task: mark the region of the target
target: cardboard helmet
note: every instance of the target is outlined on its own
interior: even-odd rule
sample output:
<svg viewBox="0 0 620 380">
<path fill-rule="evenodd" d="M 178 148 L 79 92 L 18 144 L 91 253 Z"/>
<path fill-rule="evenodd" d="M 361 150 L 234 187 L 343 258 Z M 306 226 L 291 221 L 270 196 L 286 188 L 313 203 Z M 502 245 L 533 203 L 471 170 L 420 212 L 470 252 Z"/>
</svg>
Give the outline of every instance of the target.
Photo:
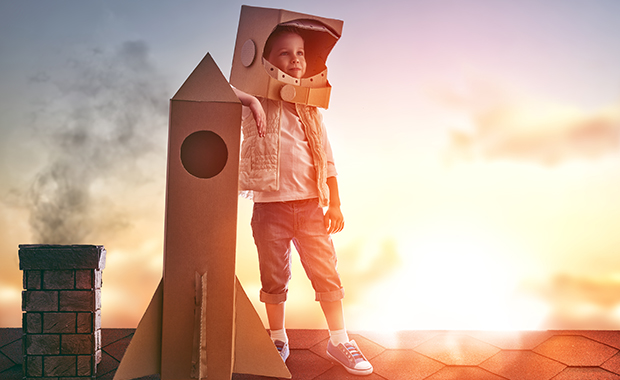
<svg viewBox="0 0 620 380">
<path fill-rule="evenodd" d="M 250 94 L 274 100 L 281 100 L 326 108 L 328 107 L 331 87 L 327 79 L 326 59 L 341 35 L 343 23 L 341 20 L 331 19 L 277 9 L 242 6 L 234 53 L 230 81 L 233 86 Z M 292 28 L 304 39 L 307 67 L 305 76 L 300 79 L 287 75 L 264 58 L 265 45 L 270 35 L 279 28 Z"/>
</svg>

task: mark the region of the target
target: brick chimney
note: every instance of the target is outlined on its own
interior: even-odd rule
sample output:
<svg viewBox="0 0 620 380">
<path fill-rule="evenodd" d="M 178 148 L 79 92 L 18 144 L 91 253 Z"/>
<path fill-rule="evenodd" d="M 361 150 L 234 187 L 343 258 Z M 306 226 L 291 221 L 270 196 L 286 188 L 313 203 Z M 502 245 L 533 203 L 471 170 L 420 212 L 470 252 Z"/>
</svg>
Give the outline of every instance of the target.
<svg viewBox="0 0 620 380">
<path fill-rule="evenodd" d="M 23 332 L 24 378 L 29 380 L 54 378 L 59 380 L 68 379 L 95 379 L 97 365 L 101 360 L 101 297 L 102 271 L 105 266 L 106 251 L 103 246 L 89 245 L 19 245 L 20 268 L 23 272 L 23 284 L 24 290 L 22 294 Z"/>
</svg>

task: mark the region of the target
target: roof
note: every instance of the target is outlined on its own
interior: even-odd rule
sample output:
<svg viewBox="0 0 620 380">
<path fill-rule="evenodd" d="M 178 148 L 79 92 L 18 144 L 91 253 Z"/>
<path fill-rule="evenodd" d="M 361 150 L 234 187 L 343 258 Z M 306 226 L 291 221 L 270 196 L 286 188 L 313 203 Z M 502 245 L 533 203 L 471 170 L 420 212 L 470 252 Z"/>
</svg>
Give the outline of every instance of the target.
<svg viewBox="0 0 620 380">
<path fill-rule="evenodd" d="M 560 330 L 548 331 L 485 332 L 481 331 L 402 331 L 394 333 L 366 332 L 350 333 L 374 367 L 374 373 L 362 378 L 369 380 L 519 380 L 620 379 L 620 331 Z M 325 354 L 328 336 L 327 330 L 298 330 L 288 330 L 291 352 L 287 363 L 294 380 L 326 380 L 359 379 L 330 362 Z M 102 329 L 102 361 L 98 367 L 98 379 L 111 380 L 130 341 L 135 329 Z M 0 378 L 4 380 L 22 380 L 22 366 L 21 328 L 0 328 Z M 267 380 L 265 377 L 234 374 L 233 380 Z M 160 378 L 155 375 L 144 379 L 155 380 Z"/>
</svg>

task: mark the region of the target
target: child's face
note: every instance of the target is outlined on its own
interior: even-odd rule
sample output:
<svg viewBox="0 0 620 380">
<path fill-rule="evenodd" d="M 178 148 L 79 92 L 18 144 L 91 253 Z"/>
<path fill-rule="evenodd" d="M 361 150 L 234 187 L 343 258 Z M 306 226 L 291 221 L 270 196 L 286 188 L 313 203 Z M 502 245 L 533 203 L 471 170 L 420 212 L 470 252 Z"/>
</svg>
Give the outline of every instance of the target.
<svg viewBox="0 0 620 380">
<path fill-rule="evenodd" d="M 282 71 L 291 76 L 297 78 L 302 78 L 306 71 L 306 63 L 303 39 L 298 34 L 292 33 L 287 33 L 282 35 L 275 40 L 271 51 L 267 60 Z"/>
</svg>

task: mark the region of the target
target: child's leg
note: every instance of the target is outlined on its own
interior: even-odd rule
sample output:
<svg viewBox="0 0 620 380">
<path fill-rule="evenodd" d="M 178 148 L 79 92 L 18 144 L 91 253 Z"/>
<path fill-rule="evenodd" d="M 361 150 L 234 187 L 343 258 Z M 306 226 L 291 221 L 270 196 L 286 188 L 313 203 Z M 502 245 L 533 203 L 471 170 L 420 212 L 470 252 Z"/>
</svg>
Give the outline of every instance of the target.
<svg viewBox="0 0 620 380">
<path fill-rule="evenodd" d="M 280 303 L 276 304 L 265 303 L 266 310 L 269 323 L 270 330 L 280 330 L 284 329 L 285 323 L 285 301 Z"/>
<path fill-rule="evenodd" d="M 343 311 L 342 300 L 332 302 L 324 301 L 320 301 L 320 304 L 326 319 L 328 326 L 331 343 L 336 346 L 342 343 L 343 344 L 349 342 L 349 338 L 345 328 Z"/>
<path fill-rule="evenodd" d="M 345 328 L 342 301 L 338 300 L 333 302 L 324 301 L 320 301 L 320 304 L 326 319 L 329 329 L 333 331 L 337 330 L 341 330 Z"/>
<path fill-rule="evenodd" d="M 288 285 L 291 275 L 291 251 L 290 244 L 293 234 L 293 210 L 287 203 L 279 202 L 275 203 L 255 203 L 251 222 L 254 238 L 258 253 L 261 284 L 260 299 L 265 305 L 271 330 L 279 330 L 284 328 L 284 310 L 288 289 Z"/>
<path fill-rule="evenodd" d="M 262 287 L 260 293 L 260 300 L 265 303 L 269 324 L 271 337 L 283 360 L 286 361 L 289 355 L 288 338 L 284 326 L 285 312 L 285 301 L 287 297 L 288 285 L 291 276 L 290 269 L 290 243 L 293 234 L 292 229 L 293 223 L 291 206 L 285 203 L 272 203 L 254 204 L 252 223 L 253 234 L 258 253 Z"/>
<path fill-rule="evenodd" d="M 318 201 L 304 202 L 306 207 L 299 209 L 295 225 L 304 227 L 300 230 L 297 230 L 293 241 L 300 256 L 301 261 L 316 293 L 316 300 L 320 302 L 324 314 L 329 327 L 330 339 L 327 346 L 327 355 L 333 360 L 341 364 L 348 372 L 358 375 L 367 375 L 373 372 L 373 368 L 369 361 L 364 357 L 355 341 L 350 341 L 346 331 L 344 321 L 342 300 L 344 293 L 337 270 L 337 260 L 334 247 L 325 227 L 322 209 L 318 205 Z"/>
<path fill-rule="evenodd" d="M 296 225 L 304 227 L 297 230 L 293 241 L 300 256 L 301 261 L 316 293 L 316 300 L 320 302 L 334 345 L 336 344 L 348 342 L 348 337 L 346 333 L 344 320 L 342 299 L 344 294 L 337 268 L 337 259 L 332 241 L 325 227 L 323 213 L 316 199 L 300 203 L 300 209 L 297 215 Z"/>
<path fill-rule="evenodd" d="M 290 353 L 290 351 L 288 344 L 288 337 L 284 328 L 285 302 L 281 302 L 276 304 L 270 303 L 265 303 L 270 329 L 270 336 L 281 356 L 285 363 Z"/>
</svg>

